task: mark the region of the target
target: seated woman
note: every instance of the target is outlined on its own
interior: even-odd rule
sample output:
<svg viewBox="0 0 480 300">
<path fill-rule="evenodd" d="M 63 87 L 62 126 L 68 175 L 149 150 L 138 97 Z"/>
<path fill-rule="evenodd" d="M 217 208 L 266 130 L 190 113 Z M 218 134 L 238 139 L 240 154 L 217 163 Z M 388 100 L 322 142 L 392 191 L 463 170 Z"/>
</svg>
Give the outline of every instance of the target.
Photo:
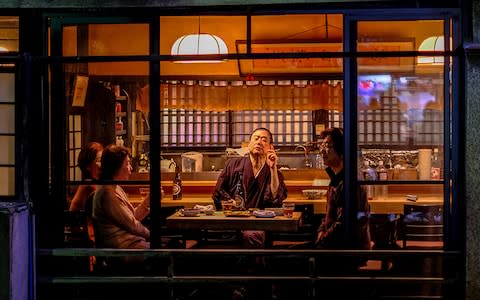
<svg viewBox="0 0 480 300">
<path fill-rule="evenodd" d="M 117 184 L 111 184 L 109 185 L 102 185 L 97 188 L 93 200 L 93 218 L 95 222 L 95 229 L 97 247 L 112 248 L 118 248 L 143 249 L 150 248 L 149 237 L 150 239 L 150 231 L 141 222 L 149 213 L 150 196 L 147 196 L 141 204 L 134 208 L 121 186 Z M 123 146 L 109 145 L 104 149 L 101 162 L 101 175 L 100 179 L 103 181 L 124 181 L 129 179 L 132 169 L 129 150 Z"/>
<path fill-rule="evenodd" d="M 95 181 L 99 179 L 100 175 L 100 163 L 103 150 L 103 146 L 99 143 L 95 142 L 91 142 L 83 149 L 80 152 L 77 160 L 77 164 L 81 171 L 82 181 Z M 87 185 L 80 185 L 77 189 L 69 207 L 69 211 L 92 210 L 86 208 L 87 200 L 95 190 L 95 185 L 91 184 Z"/>
</svg>

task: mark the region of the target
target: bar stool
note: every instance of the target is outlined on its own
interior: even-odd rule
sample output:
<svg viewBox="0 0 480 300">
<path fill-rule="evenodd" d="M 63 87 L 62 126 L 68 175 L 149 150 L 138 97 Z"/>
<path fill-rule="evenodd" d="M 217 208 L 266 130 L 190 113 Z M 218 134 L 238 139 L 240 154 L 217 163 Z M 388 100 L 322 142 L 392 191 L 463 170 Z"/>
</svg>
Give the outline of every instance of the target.
<svg viewBox="0 0 480 300">
<path fill-rule="evenodd" d="M 407 241 L 443 241 L 444 234 L 443 233 L 443 204 L 414 203 L 404 204 L 403 229 L 403 248 L 407 248 Z"/>
</svg>

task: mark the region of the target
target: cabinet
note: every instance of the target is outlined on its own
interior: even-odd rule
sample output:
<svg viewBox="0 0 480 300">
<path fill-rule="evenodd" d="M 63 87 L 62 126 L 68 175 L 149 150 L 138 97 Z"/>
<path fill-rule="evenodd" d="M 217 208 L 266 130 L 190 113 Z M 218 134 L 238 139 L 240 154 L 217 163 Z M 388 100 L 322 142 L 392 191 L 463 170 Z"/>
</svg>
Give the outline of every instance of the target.
<svg viewBox="0 0 480 300">
<path fill-rule="evenodd" d="M 121 89 L 120 85 L 113 85 L 109 82 L 101 81 L 92 81 L 88 89 L 88 95 L 85 106 L 85 114 L 84 118 L 85 122 L 85 143 L 94 141 L 102 143 L 105 146 L 111 144 L 121 144 L 127 147 L 131 147 L 131 125 L 132 105 L 130 97 L 126 89 Z"/>
<path fill-rule="evenodd" d="M 112 90 L 102 81 L 97 81 L 91 80 L 89 83 L 85 106 L 84 123 L 85 124 L 84 133 L 85 144 L 95 141 L 101 143 L 105 146 L 115 142 L 115 96 Z"/>
</svg>

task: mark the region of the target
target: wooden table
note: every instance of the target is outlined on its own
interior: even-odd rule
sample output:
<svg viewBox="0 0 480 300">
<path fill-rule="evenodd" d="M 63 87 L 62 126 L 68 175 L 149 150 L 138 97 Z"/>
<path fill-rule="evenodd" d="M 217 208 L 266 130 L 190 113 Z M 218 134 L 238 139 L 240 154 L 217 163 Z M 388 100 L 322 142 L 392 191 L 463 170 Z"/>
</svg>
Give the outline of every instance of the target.
<svg viewBox="0 0 480 300">
<path fill-rule="evenodd" d="M 178 212 L 166 218 L 166 228 L 186 230 L 258 230 L 278 232 L 297 232 L 301 221 L 302 212 L 294 212 L 293 217 L 289 218 L 282 216 L 276 216 L 272 218 L 258 218 L 254 216 L 242 217 L 233 217 L 227 216 L 221 211 L 217 211 L 212 215 L 199 214 L 201 216 L 193 217 L 184 217 Z"/>
</svg>

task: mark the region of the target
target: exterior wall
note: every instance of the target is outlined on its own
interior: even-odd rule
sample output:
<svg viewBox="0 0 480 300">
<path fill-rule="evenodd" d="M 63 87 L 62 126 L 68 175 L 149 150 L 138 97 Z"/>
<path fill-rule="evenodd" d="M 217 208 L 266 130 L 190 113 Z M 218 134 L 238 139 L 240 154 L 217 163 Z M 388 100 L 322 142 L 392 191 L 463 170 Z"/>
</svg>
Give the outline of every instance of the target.
<svg viewBox="0 0 480 300">
<path fill-rule="evenodd" d="M 480 153 L 480 90 L 478 86 L 480 79 L 480 55 L 469 55 L 466 57 L 465 74 L 465 171 L 465 175 L 466 231 L 466 299 L 471 300 L 480 299 L 480 253 L 480 201 L 476 198 L 480 193 L 480 178 L 478 174 L 479 165 L 478 160 L 478 153 Z M 107 1 L 95 0 L 76 1 L 18 0 L 2 0 L 0 4 L 0 8 L 44 8 L 107 7 L 129 7 L 138 6 L 127 0 L 111 0 Z M 326 3 L 331 1 L 282 0 L 277 1 L 253 0 L 226 0 L 222 1 L 208 0 L 188 0 L 178 1 L 150 0 L 141 6 L 148 7 L 168 7 L 222 5 L 288 4 L 303 3 Z M 480 0 L 472 0 L 473 32 L 473 43 L 480 43 Z M 6 274 L 4 269 L 9 269 L 12 264 L 8 263 L 0 263 L 0 274 Z M 0 290 L 7 291 L 1 287 L 6 283 L 10 284 L 10 279 L 0 278 Z M 10 241 L 2 240 L 0 246 L 9 245 Z M 358 0 L 349 2 L 368 2 Z M 4 295 L 0 292 L 0 299 Z M 334 1 L 338 2 L 348 2 L 346 1 Z M 22 278 L 26 277 L 23 273 Z"/>
<path fill-rule="evenodd" d="M 465 106 L 465 139 L 465 183 L 466 217 L 466 299 L 471 300 L 480 299 L 480 267 L 480 217 L 480 203 L 478 196 L 480 193 L 479 160 L 478 153 L 480 153 L 480 131 L 479 127 L 480 119 L 480 91 L 478 88 L 480 80 L 480 55 L 467 55 L 466 59 Z M 473 38 L 471 42 L 476 43 L 480 43 L 480 0 L 474 0 L 472 9 L 473 23 Z"/>
</svg>

